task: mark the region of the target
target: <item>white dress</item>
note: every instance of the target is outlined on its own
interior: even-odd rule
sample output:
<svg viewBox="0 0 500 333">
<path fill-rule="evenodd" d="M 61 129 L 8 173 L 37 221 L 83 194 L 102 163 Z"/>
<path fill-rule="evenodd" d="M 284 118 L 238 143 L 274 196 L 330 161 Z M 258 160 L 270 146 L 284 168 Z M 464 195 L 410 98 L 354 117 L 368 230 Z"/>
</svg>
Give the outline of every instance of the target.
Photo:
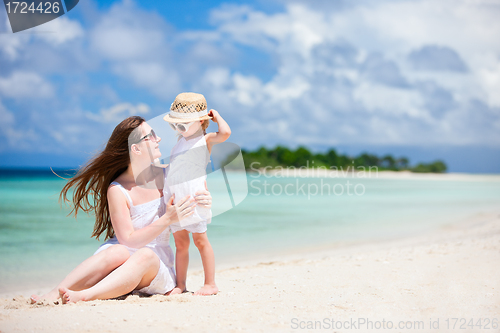
<svg viewBox="0 0 500 333">
<path fill-rule="evenodd" d="M 169 243 L 170 231 L 167 227 L 161 234 L 144 247 L 150 248 L 158 257 L 160 261 L 160 266 L 157 274 L 149 286 L 138 291 L 149 294 L 164 294 L 176 287 L 176 279 L 174 269 L 174 255 Z M 111 184 L 119 187 L 128 199 L 130 203 L 130 214 L 134 230 L 138 230 L 150 224 L 166 213 L 166 206 L 162 197 L 146 203 L 134 206 L 128 193 L 122 185 L 116 182 L 112 182 Z M 119 243 L 115 235 L 100 246 L 94 255 L 114 245 Z M 131 255 L 139 249 L 132 248 L 125 246 Z"/>
<path fill-rule="evenodd" d="M 172 150 L 164 188 L 164 200 L 168 200 L 175 193 L 174 204 L 189 194 L 193 199 L 197 191 L 205 190 L 206 168 L 210 161 L 210 157 L 207 146 L 206 140 L 204 134 L 187 140 L 182 136 Z M 207 224 L 211 222 L 212 213 L 210 208 L 205 208 L 197 205 L 194 210 L 194 214 L 175 223 L 170 226 L 172 233 L 182 230 L 186 230 L 193 233 L 204 233 L 207 229 Z"/>
</svg>

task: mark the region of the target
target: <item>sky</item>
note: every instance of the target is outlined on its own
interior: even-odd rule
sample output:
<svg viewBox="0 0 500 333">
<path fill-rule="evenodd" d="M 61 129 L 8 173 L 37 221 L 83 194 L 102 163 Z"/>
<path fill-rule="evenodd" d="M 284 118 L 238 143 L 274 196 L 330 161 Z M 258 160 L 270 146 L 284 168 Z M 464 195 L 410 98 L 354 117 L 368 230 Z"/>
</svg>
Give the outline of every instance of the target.
<svg viewBox="0 0 500 333">
<path fill-rule="evenodd" d="M 248 149 L 279 144 L 293 148 L 302 145 L 321 153 L 332 147 L 343 153 L 355 155 L 364 152 L 409 157 L 411 164 L 443 159 L 454 172 L 500 173 L 500 15 L 500 2 L 491 0 L 325 1 L 318 0 L 304 1 L 264 0 L 229 2 L 209 1 L 100 1 L 84 0 L 67 14 L 40 26 L 13 35 L 4 9 L 0 7 L 0 166 L 76 167 L 102 148 L 115 126 L 129 114 L 151 119 L 166 112 L 177 94 L 184 91 L 204 93 L 209 107 L 218 110 L 233 130 L 230 141 Z"/>
</svg>

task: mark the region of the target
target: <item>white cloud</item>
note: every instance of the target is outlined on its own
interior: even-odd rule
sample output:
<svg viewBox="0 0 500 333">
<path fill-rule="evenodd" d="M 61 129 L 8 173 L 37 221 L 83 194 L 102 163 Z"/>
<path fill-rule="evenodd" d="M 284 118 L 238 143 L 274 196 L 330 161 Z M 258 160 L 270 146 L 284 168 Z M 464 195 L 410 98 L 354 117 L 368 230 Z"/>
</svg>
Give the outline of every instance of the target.
<svg viewBox="0 0 500 333">
<path fill-rule="evenodd" d="M 368 111 L 382 115 L 386 114 L 392 116 L 408 116 L 412 118 L 420 118 L 428 121 L 432 125 L 433 119 L 424 108 L 424 102 L 421 96 L 417 91 L 401 88 L 389 87 L 377 84 L 361 83 L 353 92 L 353 97 L 362 103 Z"/>
<path fill-rule="evenodd" d="M 134 2 L 127 0 L 119 3 L 115 3 L 108 12 L 100 16 L 97 22 L 92 28 L 90 34 L 90 46 L 103 57 L 112 61 L 122 62 L 125 61 L 139 61 L 164 58 L 169 56 L 167 33 L 171 30 L 163 19 L 153 12 L 147 12 L 136 6 Z"/>
<path fill-rule="evenodd" d="M 254 106 L 260 102 L 260 98 L 262 94 L 262 83 L 258 78 L 250 76 L 245 76 L 237 73 L 232 77 L 234 88 L 230 93 L 236 100 L 236 101 L 245 106 Z"/>
<path fill-rule="evenodd" d="M 229 5 L 213 11 L 211 15 L 211 23 L 219 25 L 218 29 L 224 36 L 228 35 L 235 41 L 239 43 L 272 50 L 277 47 L 279 51 L 289 51 L 289 47 L 295 52 L 306 56 L 312 47 L 322 42 L 328 33 L 328 26 L 326 18 L 322 12 L 311 9 L 306 6 L 298 4 L 292 4 L 288 6 L 286 13 L 280 13 L 272 15 L 267 15 L 261 12 L 255 11 L 246 6 L 241 6 Z M 286 45 L 286 49 L 282 48 Z M 287 42 L 285 45 L 283 41 Z"/>
<path fill-rule="evenodd" d="M 485 67 L 478 71 L 477 76 L 482 85 L 486 92 L 489 104 L 496 107 L 500 107 L 500 60 L 495 61 L 497 62 L 492 61 L 489 66 L 485 66 Z"/>
<path fill-rule="evenodd" d="M 215 87 L 220 89 L 226 87 L 230 80 L 230 72 L 228 68 L 220 67 L 216 67 L 218 68 L 211 68 L 207 69 L 203 76 L 201 80 L 207 85 Z"/>
<path fill-rule="evenodd" d="M 48 98 L 54 96 L 54 89 L 51 83 L 47 81 L 39 75 L 31 72 L 16 71 L 8 77 L 4 78 L 0 77 L 0 94 L 6 97 L 21 99 Z"/>
<path fill-rule="evenodd" d="M 4 138 L 8 145 L 0 145 L 0 151 L 8 150 L 6 149 L 10 148 L 14 148 L 16 151 L 30 148 L 32 144 L 34 144 L 38 138 L 33 129 L 27 128 L 22 128 L 20 131 L 20 126 L 16 124 L 15 115 L 5 107 L 0 99 L 0 135 L 4 137 Z"/>
<path fill-rule="evenodd" d="M 127 22 L 113 21 L 114 16 L 103 18 L 101 23 L 96 26 L 92 31 L 91 42 L 94 49 L 105 57 L 111 60 L 137 60 L 146 58 L 150 58 L 152 54 L 161 50 L 164 37 L 162 32 L 152 29 L 143 28 L 128 24 Z"/>
<path fill-rule="evenodd" d="M 98 115 L 91 113 L 87 113 L 87 117 L 98 122 L 109 123 L 116 123 L 122 120 L 126 117 L 136 115 L 145 115 L 150 113 L 150 107 L 143 103 L 138 104 L 134 106 L 130 103 L 120 103 L 110 107 L 106 109 L 102 109 Z"/>
<path fill-rule="evenodd" d="M 0 10 L 0 54 L 3 54 L 7 56 L 7 59 L 12 60 L 16 59 L 22 46 L 30 40 L 31 36 L 24 34 L 12 34 L 10 24 L 7 16 L 6 11 Z"/>
<path fill-rule="evenodd" d="M 1 118 L 0 125 L 3 131 L 4 130 L 14 124 L 15 120 L 13 113 L 7 110 L 0 100 L 0 120 Z"/>
<path fill-rule="evenodd" d="M 178 75 L 178 71 L 172 65 L 172 55 L 168 33 L 171 29 L 162 18 L 152 12 L 147 12 L 139 8 L 131 1 L 126 1 L 115 4 L 106 15 L 102 15 L 95 26 L 91 29 L 90 38 L 90 44 L 93 50 L 102 58 L 110 61 L 114 74 L 129 80 L 139 87 L 146 88 L 148 92 L 162 99 L 168 98 L 177 93 L 181 86 L 181 81 Z"/>
<path fill-rule="evenodd" d="M 284 82 L 279 82 L 279 80 L 272 81 L 266 84 L 265 88 L 264 88 L 266 95 L 268 101 L 276 103 L 281 103 L 288 100 L 301 98 L 311 87 L 311 83 L 304 79 L 298 76 L 295 76 Z"/>
<path fill-rule="evenodd" d="M 423 0 L 421 1 L 388 1 L 369 6 L 354 6 L 347 11 L 335 12 L 331 14 L 332 23 L 340 20 L 341 24 L 334 24 L 332 30 L 368 51 L 380 51 L 404 66 L 405 59 L 408 54 L 425 46 L 446 47 L 457 52 L 470 70 L 470 74 L 458 76 L 450 74 L 434 73 L 427 73 L 426 76 L 437 81 L 442 85 L 470 98 L 482 98 L 481 93 L 474 89 L 468 89 L 471 81 L 489 95 L 488 100 L 495 100 L 494 93 L 488 88 L 488 84 L 478 73 L 491 69 L 484 57 L 498 59 L 500 52 L 500 43 L 497 42 L 500 31 L 500 3 L 494 3 L 467 1 L 441 1 Z M 405 73 L 410 78 L 423 75 L 420 71 L 413 71 L 408 69 Z"/>
<path fill-rule="evenodd" d="M 152 62 L 144 61 L 131 61 L 115 65 L 114 72 L 124 77 L 131 79 L 137 86 L 147 88 L 149 92 L 153 93 L 160 98 L 164 99 L 177 92 L 181 86 L 181 82 L 176 71 L 173 69 L 168 68 L 162 63 L 151 61 Z"/>
<path fill-rule="evenodd" d="M 31 43 L 38 40 L 53 46 L 58 46 L 73 40 L 84 36 L 84 29 L 78 21 L 70 19 L 64 16 L 53 20 L 24 32 L 12 34 L 10 24 L 6 15 L 0 11 L 0 24 L 5 26 L 5 31 L 2 27 L 0 30 L 4 32 L 0 34 L 0 52 L 6 55 L 8 60 L 16 60 L 21 52 L 30 46 Z"/>
<path fill-rule="evenodd" d="M 36 27 L 32 29 L 32 32 L 42 32 L 35 35 L 36 37 L 46 41 L 51 44 L 56 46 L 73 40 L 84 36 L 84 31 L 81 25 L 78 21 L 69 19 L 65 16 L 63 16 Z"/>
<path fill-rule="evenodd" d="M 25 35 L 16 35 L 5 33 L 0 33 L 0 52 L 6 55 L 9 60 L 13 60 L 16 59 L 23 44 L 24 44 L 28 41 L 30 37 Z"/>
</svg>

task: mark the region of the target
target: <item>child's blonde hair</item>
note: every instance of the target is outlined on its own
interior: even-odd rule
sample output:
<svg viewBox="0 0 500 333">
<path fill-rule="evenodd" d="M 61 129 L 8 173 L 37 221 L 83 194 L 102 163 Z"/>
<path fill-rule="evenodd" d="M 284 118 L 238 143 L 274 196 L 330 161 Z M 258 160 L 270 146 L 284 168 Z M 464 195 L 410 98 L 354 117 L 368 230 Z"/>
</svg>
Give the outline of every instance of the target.
<svg viewBox="0 0 500 333">
<path fill-rule="evenodd" d="M 209 120 L 207 119 L 205 119 L 202 124 L 201 127 L 203 131 L 204 135 L 206 135 L 206 129 L 208 128 L 209 124 Z"/>
</svg>

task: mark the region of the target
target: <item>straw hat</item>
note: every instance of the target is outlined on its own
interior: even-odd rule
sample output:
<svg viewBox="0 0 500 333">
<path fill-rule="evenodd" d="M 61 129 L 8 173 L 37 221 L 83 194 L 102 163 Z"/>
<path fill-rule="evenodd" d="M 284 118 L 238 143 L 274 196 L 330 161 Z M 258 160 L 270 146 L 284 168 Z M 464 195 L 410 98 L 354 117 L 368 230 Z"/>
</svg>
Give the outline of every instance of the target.
<svg viewBox="0 0 500 333">
<path fill-rule="evenodd" d="M 176 97 L 170 108 L 170 113 L 166 115 L 163 119 L 168 122 L 173 123 L 180 123 L 191 122 L 191 121 L 211 119 L 208 115 L 207 104 L 205 98 L 202 94 L 195 93 L 189 92 L 178 94 Z"/>
</svg>

